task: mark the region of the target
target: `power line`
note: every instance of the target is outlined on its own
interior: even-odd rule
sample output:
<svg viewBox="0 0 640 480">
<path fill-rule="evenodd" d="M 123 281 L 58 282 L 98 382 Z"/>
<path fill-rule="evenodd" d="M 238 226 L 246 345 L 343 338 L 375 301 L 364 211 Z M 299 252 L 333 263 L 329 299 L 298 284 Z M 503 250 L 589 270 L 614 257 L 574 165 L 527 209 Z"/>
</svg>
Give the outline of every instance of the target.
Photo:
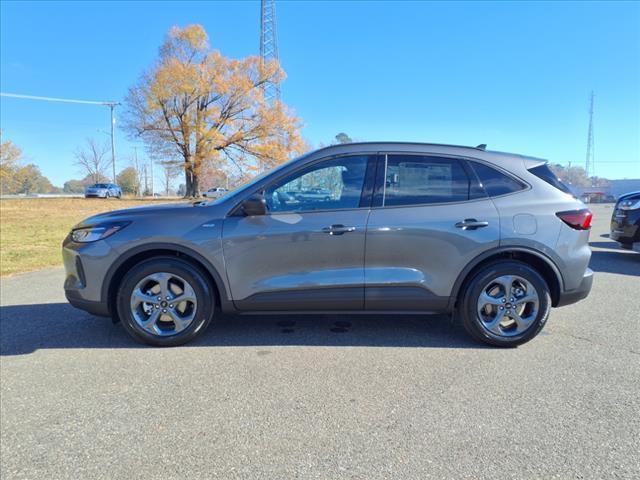
<svg viewBox="0 0 640 480">
<path fill-rule="evenodd" d="M 37 96 L 31 95 L 19 94 L 0 92 L 0 96 L 5 97 L 25 99 L 68 103 L 85 104 L 89 104 L 107 106 L 117 106 L 121 104 L 119 102 L 107 101 L 98 101 L 86 100 L 70 99 L 51 97 Z"/>
<path fill-rule="evenodd" d="M 116 183 L 116 169 L 115 165 L 116 161 L 115 146 L 115 133 L 114 129 L 115 125 L 115 118 L 114 111 L 115 107 L 121 105 L 119 102 L 109 101 L 94 101 L 90 100 L 68 99 L 63 98 L 39 96 L 20 94 L 0 92 L 0 96 L 5 97 L 33 100 L 79 104 L 85 104 L 105 106 L 109 107 L 111 120 L 111 140 L 112 162 L 112 167 L 113 183 Z"/>
</svg>

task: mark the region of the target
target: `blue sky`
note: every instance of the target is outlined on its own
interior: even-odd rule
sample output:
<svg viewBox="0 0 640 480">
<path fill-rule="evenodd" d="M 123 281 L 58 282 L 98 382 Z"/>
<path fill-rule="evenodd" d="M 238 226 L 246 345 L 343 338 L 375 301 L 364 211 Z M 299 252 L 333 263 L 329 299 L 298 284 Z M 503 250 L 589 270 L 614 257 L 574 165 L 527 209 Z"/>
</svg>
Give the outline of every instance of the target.
<svg viewBox="0 0 640 480">
<path fill-rule="evenodd" d="M 559 163 L 585 164 L 589 91 L 595 90 L 595 140 L 596 174 L 611 178 L 640 177 L 640 2 L 589 2 L 557 3 L 545 2 L 291 2 L 279 1 L 277 7 L 280 58 L 288 77 L 282 88 L 283 98 L 304 121 L 303 135 L 312 146 L 329 142 L 341 130 L 359 140 L 402 140 L 473 145 L 486 142 L 490 149 L 510 151 L 546 158 Z M 128 88 L 154 60 L 164 35 L 172 25 L 203 24 L 208 33 L 211 45 L 227 56 L 240 57 L 257 54 L 259 46 L 259 2 L 1 2 L 0 83 L 2 92 L 96 100 L 122 100 Z M 11 139 L 23 148 L 27 161 L 36 162 L 55 185 L 82 175 L 73 164 L 73 152 L 88 136 L 108 141 L 109 118 L 107 108 L 1 98 L 0 124 L 4 139 Z M 126 167 L 135 144 L 117 131 L 118 168 Z"/>
</svg>

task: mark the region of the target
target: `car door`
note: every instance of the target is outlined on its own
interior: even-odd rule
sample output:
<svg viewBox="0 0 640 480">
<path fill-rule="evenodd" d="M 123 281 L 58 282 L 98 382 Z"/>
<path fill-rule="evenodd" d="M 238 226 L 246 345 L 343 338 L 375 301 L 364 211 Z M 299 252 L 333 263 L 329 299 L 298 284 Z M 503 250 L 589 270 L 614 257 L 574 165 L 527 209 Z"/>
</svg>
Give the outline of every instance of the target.
<svg viewBox="0 0 640 480">
<path fill-rule="evenodd" d="M 232 215 L 225 219 L 223 229 L 223 249 L 229 285 L 235 305 L 240 310 L 264 311 L 291 310 L 356 310 L 364 308 L 364 251 L 367 218 L 370 210 L 371 192 L 374 177 L 370 170 L 375 167 L 375 155 L 349 155 L 324 159 L 276 179 L 259 193 L 263 193 L 267 203 L 267 214 L 256 216 Z M 320 188 L 329 193 L 322 196 L 312 194 Z"/>
<path fill-rule="evenodd" d="M 475 175 L 465 160 L 440 156 L 389 153 L 380 156 L 374 201 L 367 228 L 365 270 L 365 308 L 372 310 L 439 311 L 447 307 L 454 283 L 464 267 L 479 254 L 499 244 L 499 217 L 496 208 L 484 192 Z"/>
</svg>

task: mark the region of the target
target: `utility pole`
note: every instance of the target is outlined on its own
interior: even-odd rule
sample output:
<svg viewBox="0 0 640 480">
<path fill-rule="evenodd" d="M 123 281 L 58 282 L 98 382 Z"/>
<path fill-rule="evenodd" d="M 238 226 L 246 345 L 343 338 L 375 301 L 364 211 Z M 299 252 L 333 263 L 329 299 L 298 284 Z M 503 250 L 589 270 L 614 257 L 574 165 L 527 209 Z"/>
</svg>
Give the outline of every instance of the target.
<svg viewBox="0 0 640 480">
<path fill-rule="evenodd" d="M 134 167 L 136 174 L 136 196 L 141 196 L 141 174 L 138 161 L 137 152 L 137 146 L 134 146 Z"/>
<path fill-rule="evenodd" d="M 150 159 L 150 167 L 151 173 L 150 177 L 151 189 L 151 195 L 153 198 L 154 194 L 154 177 L 153 166 L 154 164 L 152 156 Z"/>
<path fill-rule="evenodd" d="M 275 0 L 261 0 L 260 42 L 260 55 L 261 69 L 270 62 L 274 60 L 279 62 L 276 16 Z M 262 86 L 266 102 L 271 103 L 275 100 L 280 101 L 280 90 L 279 85 L 272 82 L 266 82 Z"/>
<path fill-rule="evenodd" d="M 112 163 L 113 183 L 116 184 L 116 166 L 115 143 L 115 138 L 114 133 L 115 121 L 114 110 L 117 103 L 109 103 L 108 106 L 110 107 L 111 119 L 111 143 Z"/>
<path fill-rule="evenodd" d="M 594 148 L 593 125 L 594 101 L 594 93 L 595 92 L 591 91 L 590 99 L 589 114 L 589 122 L 588 131 L 587 146 L 585 166 L 585 170 L 588 177 L 593 177 L 595 172 L 594 159 Z"/>
</svg>

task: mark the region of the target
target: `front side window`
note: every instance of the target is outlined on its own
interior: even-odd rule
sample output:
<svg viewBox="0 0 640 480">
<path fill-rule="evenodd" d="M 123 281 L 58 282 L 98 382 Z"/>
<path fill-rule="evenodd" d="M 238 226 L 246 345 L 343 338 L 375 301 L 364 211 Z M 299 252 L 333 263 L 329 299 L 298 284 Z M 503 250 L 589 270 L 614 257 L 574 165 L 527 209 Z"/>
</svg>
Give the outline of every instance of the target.
<svg viewBox="0 0 640 480">
<path fill-rule="evenodd" d="M 365 174 L 369 157 L 365 155 L 340 157 L 313 165 L 290 175 L 267 188 L 264 193 L 269 213 L 278 213 L 336 209 L 353 209 L 359 207 L 365 178 Z"/>
<path fill-rule="evenodd" d="M 466 201 L 470 199 L 471 183 L 460 160 L 416 155 L 387 155 L 386 173 L 383 206 L 415 205 Z"/>
</svg>

